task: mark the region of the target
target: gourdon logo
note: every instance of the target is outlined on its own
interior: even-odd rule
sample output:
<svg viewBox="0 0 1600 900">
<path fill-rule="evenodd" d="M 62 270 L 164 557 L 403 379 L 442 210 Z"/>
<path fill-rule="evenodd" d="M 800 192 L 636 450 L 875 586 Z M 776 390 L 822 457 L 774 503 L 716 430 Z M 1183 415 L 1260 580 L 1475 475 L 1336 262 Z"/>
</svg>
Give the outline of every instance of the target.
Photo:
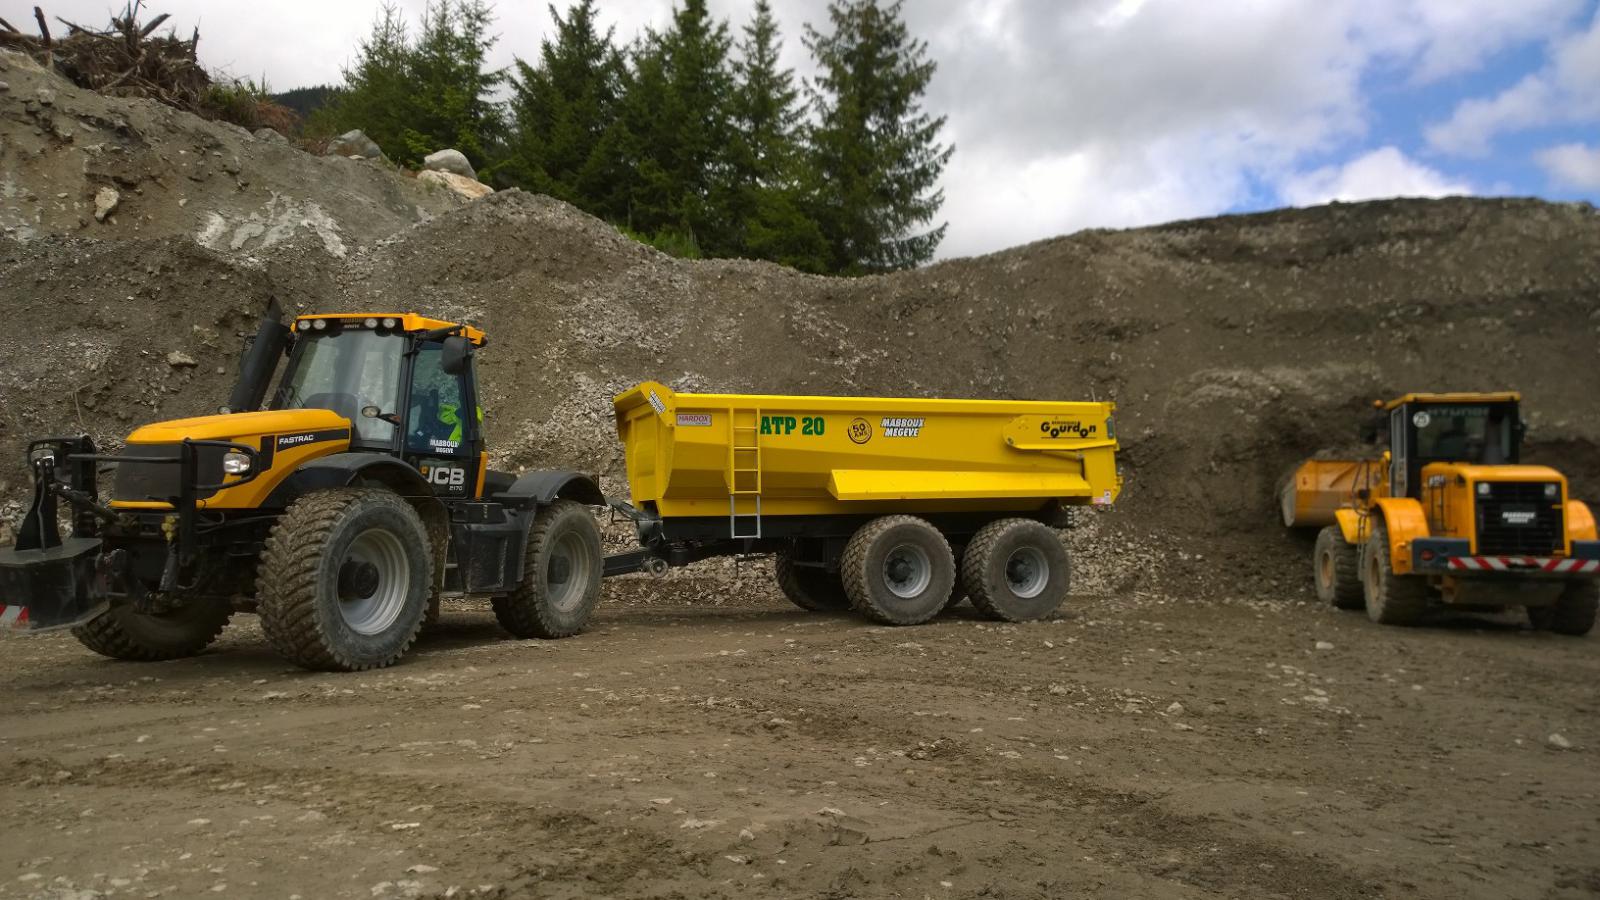
<svg viewBox="0 0 1600 900">
<path fill-rule="evenodd" d="M 1094 437 L 1099 428 L 1093 424 L 1085 424 L 1075 420 L 1047 420 L 1042 422 L 1040 429 L 1041 433 L 1051 438 L 1084 439 Z"/>
<path fill-rule="evenodd" d="M 919 437 L 920 431 L 924 424 L 924 418 L 896 417 L 884 417 L 880 424 L 885 438 L 914 438 Z"/>
</svg>

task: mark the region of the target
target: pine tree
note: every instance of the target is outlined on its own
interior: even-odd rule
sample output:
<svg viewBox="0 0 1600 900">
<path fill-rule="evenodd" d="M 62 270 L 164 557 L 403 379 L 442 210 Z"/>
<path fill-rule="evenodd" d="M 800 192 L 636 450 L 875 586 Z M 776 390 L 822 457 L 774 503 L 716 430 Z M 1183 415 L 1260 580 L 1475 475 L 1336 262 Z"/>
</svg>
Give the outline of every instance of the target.
<svg viewBox="0 0 1600 900">
<path fill-rule="evenodd" d="M 634 54 L 634 68 L 623 103 L 623 129 L 617 140 L 632 174 L 625 219 L 627 226 L 687 255 L 727 255 L 735 249 L 727 213 L 728 158 L 732 129 L 728 104 L 734 82 L 728 58 L 731 43 L 726 22 L 712 21 L 705 0 L 685 0 L 683 7 L 674 9 L 672 23 L 664 33 L 648 32 Z"/>
<path fill-rule="evenodd" d="M 536 66 L 517 58 L 511 105 L 515 128 L 501 180 L 566 200 L 590 212 L 603 212 L 608 178 L 613 172 L 606 155 L 613 146 L 603 141 L 616 120 L 625 73 L 623 58 L 613 43 L 613 30 L 598 31 L 594 0 L 579 0 L 563 18 L 552 5 L 550 11 L 555 27 L 555 40 L 544 39 Z"/>
<path fill-rule="evenodd" d="M 912 40 L 901 18 L 902 0 L 884 6 L 877 0 L 831 0 L 828 10 L 832 31 L 826 35 L 807 24 L 804 41 L 821 71 L 815 82 L 808 84 L 815 124 L 810 133 L 811 157 L 817 191 L 815 212 L 832 247 L 831 269 L 846 273 L 877 272 L 915 266 L 931 260 L 945 232 L 945 223 L 917 233 L 935 218 L 944 198 L 936 183 L 954 150 L 937 142 L 945 117 L 931 117 L 919 105 L 937 65 L 928 57 L 926 41 Z"/>
<path fill-rule="evenodd" d="M 334 100 L 314 117 L 311 128 L 318 134 L 357 128 L 365 132 L 396 162 L 416 166 L 427 153 L 453 146 L 478 166 L 487 163 L 487 148 L 502 128 L 501 112 L 491 96 L 505 75 L 485 68 L 487 52 L 496 40 L 488 34 L 493 12 L 484 0 L 431 0 L 414 41 L 397 6 L 384 4 L 368 37 L 361 43 L 354 66 L 344 72 L 346 84 Z"/>
<path fill-rule="evenodd" d="M 738 230 L 735 239 L 739 255 L 777 262 L 810 271 L 823 271 L 827 265 L 827 244 L 815 222 L 805 213 L 799 176 L 800 150 L 797 133 L 802 113 L 792 70 L 779 67 L 781 44 L 777 23 L 768 0 L 758 0 L 753 18 L 745 27 L 736 69 L 737 83 L 731 100 L 731 115 L 735 126 L 730 163 L 731 188 L 729 210 Z"/>
</svg>

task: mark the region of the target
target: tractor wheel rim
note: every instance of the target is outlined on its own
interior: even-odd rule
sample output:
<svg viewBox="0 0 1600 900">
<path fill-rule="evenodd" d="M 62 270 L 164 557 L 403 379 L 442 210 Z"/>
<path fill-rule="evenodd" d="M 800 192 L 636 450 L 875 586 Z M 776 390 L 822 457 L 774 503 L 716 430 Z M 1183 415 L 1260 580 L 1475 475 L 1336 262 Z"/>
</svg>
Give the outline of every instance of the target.
<svg viewBox="0 0 1600 900">
<path fill-rule="evenodd" d="M 581 605 L 588 585 L 588 574 L 593 567 L 592 550 L 579 532 L 570 532 L 557 539 L 553 546 L 545 568 L 545 580 L 546 594 L 551 605 L 562 612 L 569 612 Z"/>
<path fill-rule="evenodd" d="M 899 598 L 908 599 L 920 596 L 927 590 L 932 578 L 932 561 L 926 550 L 919 546 L 911 544 L 900 544 L 891 549 L 884 559 L 883 579 L 890 592 Z"/>
<path fill-rule="evenodd" d="M 1007 584 L 1012 593 L 1020 598 L 1029 599 L 1036 597 L 1044 591 L 1050 576 L 1049 565 L 1042 551 L 1035 547 L 1019 547 L 1008 556 L 1005 573 Z"/>
<path fill-rule="evenodd" d="M 404 545 L 396 535 L 384 529 L 374 528 L 361 533 L 349 546 L 341 563 L 338 596 L 338 608 L 341 618 L 351 630 L 364 635 L 382 634 L 396 622 L 405 606 L 410 588 L 410 569 Z"/>
</svg>

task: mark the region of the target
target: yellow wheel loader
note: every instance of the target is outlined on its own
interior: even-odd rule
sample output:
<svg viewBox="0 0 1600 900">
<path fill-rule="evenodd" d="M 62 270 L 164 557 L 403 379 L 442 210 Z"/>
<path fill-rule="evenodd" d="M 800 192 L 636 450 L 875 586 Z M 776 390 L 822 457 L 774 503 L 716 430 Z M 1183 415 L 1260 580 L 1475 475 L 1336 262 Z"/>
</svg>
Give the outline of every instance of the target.
<svg viewBox="0 0 1600 900">
<path fill-rule="evenodd" d="M 1533 627 L 1573 636 L 1592 630 L 1600 600 L 1600 547 L 1594 515 L 1586 503 L 1569 497 L 1566 478 L 1556 469 L 1520 463 L 1524 425 L 1519 415 L 1520 394 L 1506 393 L 1414 393 L 1374 405 L 1384 414 L 1374 431 L 1387 430 L 1390 447 L 1379 458 L 1360 460 L 1310 460 L 1299 466 L 1278 497 L 1285 526 L 1320 528 L 1313 553 L 1313 574 L 1319 599 L 1341 608 L 1364 608 L 1374 623 L 1414 625 L 1433 604 L 1482 610 L 1524 606 Z"/>
</svg>

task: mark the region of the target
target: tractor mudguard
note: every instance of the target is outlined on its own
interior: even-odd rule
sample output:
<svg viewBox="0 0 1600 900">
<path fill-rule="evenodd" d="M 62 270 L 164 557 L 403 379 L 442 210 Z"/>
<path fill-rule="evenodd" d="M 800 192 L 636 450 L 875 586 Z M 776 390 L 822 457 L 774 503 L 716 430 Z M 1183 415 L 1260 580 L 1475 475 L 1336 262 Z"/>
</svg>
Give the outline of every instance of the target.
<svg viewBox="0 0 1600 900">
<path fill-rule="evenodd" d="M 299 467 L 268 495 L 262 506 L 283 509 L 300 496 L 311 491 L 343 487 L 362 481 L 376 481 L 409 498 L 434 498 L 433 490 L 415 469 L 392 456 L 370 452 L 345 452 L 314 459 Z"/>
<path fill-rule="evenodd" d="M 519 477 L 508 490 L 496 495 L 495 499 L 507 502 L 523 501 L 541 505 L 550 503 L 557 499 L 568 499 L 594 506 L 604 506 L 607 502 L 599 488 L 596 479 L 588 475 L 568 470 L 528 471 Z"/>
<path fill-rule="evenodd" d="M 1430 536 L 1430 531 L 1423 508 L 1418 500 L 1407 497 L 1384 497 L 1374 502 L 1387 530 L 1391 565 L 1395 574 L 1408 574 L 1412 572 L 1412 555 L 1409 550 L 1412 539 Z"/>
<path fill-rule="evenodd" d="M 1366 539 L 1366 533 L 1364 521 L 1367 517 L 1350 508 L 1340 508 L 1334 512 L 1335 521 L 1347 543 L 1358 546 Z"/>
</svg>

